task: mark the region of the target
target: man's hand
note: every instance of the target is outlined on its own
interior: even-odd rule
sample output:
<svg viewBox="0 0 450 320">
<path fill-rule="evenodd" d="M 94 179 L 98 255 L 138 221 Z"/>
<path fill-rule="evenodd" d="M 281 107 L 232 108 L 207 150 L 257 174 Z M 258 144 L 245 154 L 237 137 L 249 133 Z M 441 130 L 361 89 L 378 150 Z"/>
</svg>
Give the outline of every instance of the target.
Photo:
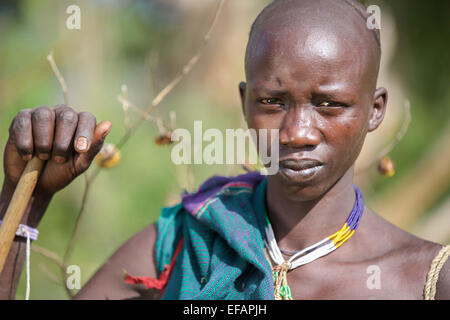
<svg viewBox="0 0 450 320">
<path fill-rule="evenodd" d="M 100 150 L 106 136 L 111 130 L 112 122 L 106 121 L 96 124 L 96 116 L 86 112 L 77 112 L 71 108 L 64 105 L 59 105 L 53 108 L 42 106 L 31 109 L 25 109 L 20 111 L 13 120 L 9 129 L 9 135 L 4 154 L 4 167 L 5 177 L 4 186 L 13 190 L 17 184 L 28 160 L 35 156 L 46 161 L 33 195 L 51 196 L 66 186 L 82 173 L 87 170 L 95 156 Z"/>
</svg>

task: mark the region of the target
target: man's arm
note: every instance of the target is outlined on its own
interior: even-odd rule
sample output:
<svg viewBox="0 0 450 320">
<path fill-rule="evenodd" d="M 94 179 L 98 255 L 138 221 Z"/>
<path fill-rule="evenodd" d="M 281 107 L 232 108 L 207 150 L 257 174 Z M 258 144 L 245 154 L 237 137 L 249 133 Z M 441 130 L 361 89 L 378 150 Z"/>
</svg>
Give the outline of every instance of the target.
<svg viewBox="0 0 450 320">
<path fill-rule="evenodd" d="M 37 156 L 42 160 L 46 161 L 27 207 L 21 223 L 36 228 L 43 216 L 54 194 L 68 185 L 88 169 L 94 158 L 101 149 L 107 136 L 111 130 L 112 124 L 108 121 L 103 121 L 97 124 L 96 116 L 87 112 L 78 112 L 66 105 L 59 105 L 52 108 L 41 106 L 31 109 L 23 109 L 12 120 L 9 129 L 9 136 L 5 146 L 3 157 L 3 168 L 5 175 L 0 200 L 0 219 L 4 216 L 15 189 L 19 182 L 28 161 Z M 23 239 L 16 237 L 9 254 L 3 271 L 0 277 L 0 299 L 13 299 L 25 257 L 25 244 Z"/>
<path fill-rule="evenodd" d="M 0 275 L 0 300 L 10 299 L 14 299 L 21 272 L 25 259 L 26 239 L 16 236 L 13 242 L 2 272 Z M 44 196 L 38 197 L 33 195 L 26 209 L 21 223 L 31 227 L 36 228 L 38 223 L 34 217 L 39 217 L 43 215 L 47 208 L 51 200 L 52 196 Z M 0 194 L 0 219 L 3 219 L 11 199 L 14 192 L 14 189 L 4 184 Z"/>
<path fill-rule="evenodd" d="M 127 284 L 124 280 L 124 269 L 131 275 L 138 276 L 157 277 L 154 250 L 157 232 L 156 224 L 152 224 L 132 237 L 120 247 L 94 275 L 76 296 L 75 299 L 111 299 L 115 300 L 122 299 L 159 299 L 160 291 L 152 289 L 147 289 L 142 285 Z"/>
</svg>

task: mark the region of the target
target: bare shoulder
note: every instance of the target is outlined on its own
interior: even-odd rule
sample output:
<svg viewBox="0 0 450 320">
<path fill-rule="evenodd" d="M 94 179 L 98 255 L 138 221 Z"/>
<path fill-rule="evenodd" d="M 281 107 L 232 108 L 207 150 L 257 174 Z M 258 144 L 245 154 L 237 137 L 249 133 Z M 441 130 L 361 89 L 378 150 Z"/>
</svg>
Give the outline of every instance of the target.
<svg viewBox="0 0 450 320">
<path fill-rule="evenodd" d="M 156 223 L 150 225 L 134 235 L 121 246 L 91 278 L 77 295 L 74 299 L 111 299 L 115 300 L 122 299 L 156 299 L 159 293 L 154 290 L 147 290 L 143 285 L 133 285 L 125 283 L 124 278 L 124 270 L 134 276 L 138 276 L 157 277 L 154 249 L 156 240 L 157 232 Z"/>
<path fill-rule="evenodd" d="M 425 298 L 425 290 L 427 289 L 427 285 L 434 282 L 435 288 L 435 299 L 442 300 L 450 300 L 450 265 L 448 257 L 449 252 L 445 253 L 443 244 L 441 244 L 429 241 L 411 235 L 409 236 L 415 240 L 410 241 L 410 245 L 405 246 L 402 250 L 399 251 L 399 257 L 412 266 L 409 279 L 416 279 L 421 280 L 423 276 L 423 286 L 421 281 L 417 282 L 420 286 L 421 284 L 422 294 L 421 298 Z M 447 260 L 445 262 L 445 256 L 447 256 Z"/>
<path fill-rule="evenodd" d="M 394 225 L 370 210 L 368 210 L 366 225 L 366 230 L 370 229 L 371 236 L 366 238 L 377 243 L 376 249 L 374 249 L 376 260 L 382 264 L 390 272 L 386 272 L 393 287 L 392 289 L 398 290 L 399 298 L 404 299 L 423 299 L 423 295 L 427 277 L 433 260 L 442 248 L 442 244 L 440 244 L 420 238 Z M 441 272 L 438 283 L 437 298 L 445 297 L 449 298 L 450 284 L 449 270 L 450 264 L 447 262 Z"/>
</svg>

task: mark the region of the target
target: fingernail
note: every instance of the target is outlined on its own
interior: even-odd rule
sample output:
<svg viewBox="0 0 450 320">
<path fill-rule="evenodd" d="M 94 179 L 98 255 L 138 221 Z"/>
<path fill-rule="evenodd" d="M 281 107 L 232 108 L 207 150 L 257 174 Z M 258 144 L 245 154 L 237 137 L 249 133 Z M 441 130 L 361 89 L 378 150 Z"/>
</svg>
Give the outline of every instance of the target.
<svg viewBox="0 0 450 320">
<path fill-rule="evenodd" d="M 49 154 L 45 153 L 41 153 L 37 156 L 42 160 L 48 160 L 49 158 Z"/>
<path fill-rule="evenodd" d="M 76 144 L 76 148 L 81 151 L 85 151 L 86 150 L 88 145 L 88 141 L 86 137 L 80 137 L 79 139 L 78 137 Z"/>
<path fill-rule="evenodd" d="M 33 155 L 30 154 L 23 156 L 23 160 L 26 161 L 27 161 L 31 160 L 32 156 Z"/>
</svg>

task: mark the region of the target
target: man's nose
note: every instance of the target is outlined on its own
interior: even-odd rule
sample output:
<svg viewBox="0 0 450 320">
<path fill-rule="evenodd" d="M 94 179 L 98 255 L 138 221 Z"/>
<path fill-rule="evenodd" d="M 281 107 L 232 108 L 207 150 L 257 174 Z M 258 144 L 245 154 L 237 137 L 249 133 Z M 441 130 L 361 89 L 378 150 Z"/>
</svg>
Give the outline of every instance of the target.
<svg viewBox="0 0 450 320">
<path fill-rule="evenodd" d="M 291 109 L 285 116 L 279 135 L 280 144 L 294 148 L 304 148 L 313 149 L 321 142 L 322 136 L 321 132 L 316 126 L 316 122 L 313 115 L 309 112 L 305 110 L 299 110 Z"/>
</svg>

